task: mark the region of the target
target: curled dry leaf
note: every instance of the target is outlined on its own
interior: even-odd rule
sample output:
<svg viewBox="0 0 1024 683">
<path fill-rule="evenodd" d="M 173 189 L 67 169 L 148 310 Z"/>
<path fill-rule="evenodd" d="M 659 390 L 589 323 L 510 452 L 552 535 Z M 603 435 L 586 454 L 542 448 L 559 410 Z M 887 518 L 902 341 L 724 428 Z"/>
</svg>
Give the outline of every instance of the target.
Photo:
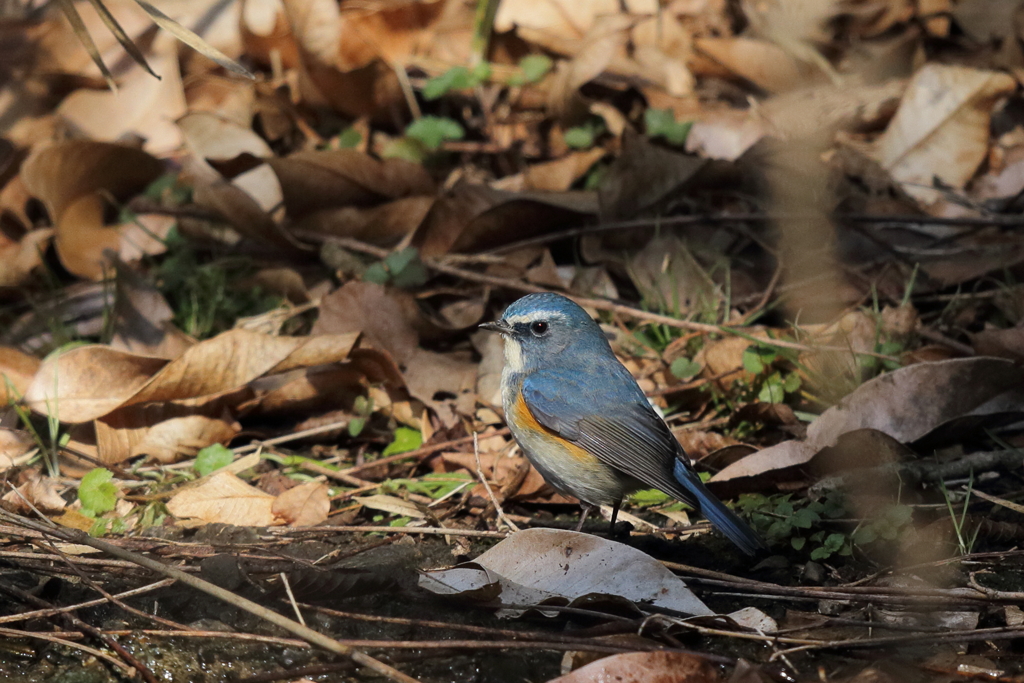
<svg viewBox="0 0 1024 683">
<path fill-rule="evenodd" d="M 513 240 L 528 239 L 570 225 L 579 225 L 597 211 L 597 197 L 591 192 L 538 193 L 518 193 L 504 192 L 484 186 L 464 183 L 455 187 L 437 200 L 412 240 L 412 245 L 418 247 L 424 257 L 437 257 L 452 252 L 465 252 L 495 248 Z"/>
<path fill-rule="evenodd" d="M 280 520 L 273 512 L 275 497 L 249 485 L 230 472 L 216 472 L 203 483 L 175 494 L 167 503 L 168 510 L 179 519 L 197 519 L 207 523 L 219 523 L 240 526 L 268 526 L 280 524 Z"/>
<path fill-rule="evenodd" d="M 865 429 L 876 430 L 901 443 L 908 443 L 921 439 L 950 422 L 969 415 L 974 417 L 1024 411 L 1024 370 L 1007 360 L 981 357 L 917 364 L 891 372 L 866 382 L 837 404 L 827 410 L 808 426 L 806 441 L 787 441 L 752 454 L 727 467 L 712 478 L 713 484 L 770 474 L 776 470 L 807 463 L 825 448 L 835 445 L 843 435 Z"/>
<path fill-rule="evenodd" d="M 53 354 L 43 362 L 25 393 L 25 403 L 38 413 L 55 416 L 63 422 L 74 423 L 86 422 L 106 414 L 115 409 L 147 383 L 150 377 L 168 363 L 165 359 L 134 355 L 99 345 L 88 345 Z"/>
<path fill-rule="evenodd" d="M 898 111 L 886 131 L 877 141 L 874 151 L 875 158 L 904 188 L 906 192 L 928 206 L 942 197 L 939 191 L 931 189 L 935 178 L 954 188 L 963 188 L 972 177 L 988 151 L 991 111 L 996 100 L 1013 92 L 1017 82 L 1007 74 L 955 66 L 928 64 L 917 71 L 904 93 Z"/>
<path fill-rule="evenodd" d="M 161 463 L 166 464 L 195 456 L 201 448 L 217 443 L 225 445 L 240 432 L 241 427 L 231 416 L 229 407 L 248 397 L 248 392 L 239 396 L 226 396 L 222 399 L 196 405 L 181 405 L 173 403 L 157 403 L 129 406 L 116 410 L 94 422 L 99 459 L 105 464 L 116 464 L 137 456 L 146 455 Z"/>
<path fill-rule="evenodd" d="M 120 235 L 116 229 L 105 227 L 103 217 L 105 204 L 104 195 L 112 195 L 115 199 L 123 200 L 143 189 L 163 172 L 162 163 L 143 151 L 126 146 L 90 141 L 76 140 L 45 147 L 30 155 L 22 167 L 21 176 L 29 192 L 44 203 L 55 226 L 57 252 L 63 264 L 74 274 L 91 279 L 102 279 L 111 268 L 113 262 L 106 252 L 111 250 L 116 256 L 120 245 Z"/>
<path fill-rule="evenodd" d="M 4 428 L 0 428 L 0 473 L 5 471 L 16 464 L 18 459 L 33 449 L 36 444 L 31 434 L 25 431 Z"/>
<path fill-rule="evenodd" d="M 811 82 L 824 80 L 821 70 L 796 58 L 782 47 L 772 42 L 755 38 L 737 37 L 712 38 L 706 37 L 695 40 L 695 48 L 736 75 L 771 93 L 783 92 Z"/>
<path fill-rule="evenodd" d="M 62 489 L 57 481 L 41 474 L 37 471 L 33 471 L 16 488 L 9 491 L 0 499 L 0 505 L 10 512 L 30 516 L 35 515 L 36 510 L 45 513 L 57 513 L 65 509 L 66 503 L 59 493 Z"/>
<path fill-rule="evenodd" d="M 423 166 L 399 159 L 378 160 L 364 153 L 353 150 L 333 150 L 329 151 L 301 151 L 285 157 L 268 159 L 268 163 L 277 175 L 281 184 L 286 209 L 290 217 L 298 219 L 312 212 L 336 207 L 359 206 L 371 206 L 382 202 L 418 195 L 434 196 L 435 186 Z"/>
<path fill-rule="evenodd" d="M 317 337 L 278 337 L 242 330 L 231 330 L 194 346 L 170 363 L 162 359 L 133 355 L 96 345 L 75 348 L 45 360 L 25 395 L 31 409 L 44 414 L 52 414 L 67 422 L 83 422 L 98 418 L 123 405 L 210 397 L 237 389 L 269 372 L 284 372 L 301 366 L 336 362 L 347 358 L 358 335 L 325 335 Z"/>
<path fill-rule="evenodd" d="M 39 359 L 12 347 L 0 346 L 0 405 L 5 405 L 22 398 L 27 390 L 41 363 Z"/>
<path fill-rule="evenodd" d="M 75 128 L 81 136 L 99 141 L 112 142 L 136 136 L 145 140 L 144 149 L 154 155 L 167 155 L 176 151 L 181 142 L 181 134 L 172 122 L 185 113 L 187 108 L 178 60 L 177 44 L 169 40 L 157 40 L 160 53 L 151 58 L 151 65 L 160 78 L 155 78 L 139 65 L 133 65 L 127 75 L 119 79 L 118 91 L 81 88 L 73 90 L 57 109 L 58 114 Z"/>
<path fill-rule="evenodd" d="M 380 42 L 372 42 L 373 30 L 362 36 L 359 29 L 368 28 L 357 17 L 354 22 L 344 19 L 336 0 L 283 0 L 284 12 L 298 48 L 302 77 L 300 81 L 304 97 L 310 103 L 329 106 L 351 117 L 371 116 L 404 105 L 404 95 L 394 71 L 385 60 L 374 54 Z M 416 5 L 395 5 L 400 12 L 405 8 L 414 12 Z M 355 47 L 356 53 L 347 53 L 343 50 Z M 348 13 L 360 17 L 367 13 Z M 353 29 L 355 34 L 342 36 Z M 435 6 L 440 3 L 423 3 Z"/>
<path fill-rule="evenodd" d="M 277 496 L 272 507 L 273 514 L 286 522 L 289 526 L 296 527 L 317 525 L 326 521 L 330 510 L 330 499 L 328 493 L 328 488 L 325 483 L 313 481 L 304 483 L 286 490 Z"/>
<path fill-rule="evenodd" d="M 714 613 L 686 588 L 684 583 L 661 564 L 644 553 L 628 546 L 586 534 L 548 529 L 530 529 L 514 534 L 471 562 L 446 570 L 426 572 L 421 575 L 420 586 L 439 594 L 462 595 L 494 592 L 486 587 L 497 585 L 499 602 L 506 604 L 539 604 L 555 598 L 562 602 L 596 594 L 617 596 L 636 602 L 643 602 L 693 615 L 709 615 Z M 498 611 L 500 616 L 519 616 L 523 609 L 510 608 Z"/>
</svg>

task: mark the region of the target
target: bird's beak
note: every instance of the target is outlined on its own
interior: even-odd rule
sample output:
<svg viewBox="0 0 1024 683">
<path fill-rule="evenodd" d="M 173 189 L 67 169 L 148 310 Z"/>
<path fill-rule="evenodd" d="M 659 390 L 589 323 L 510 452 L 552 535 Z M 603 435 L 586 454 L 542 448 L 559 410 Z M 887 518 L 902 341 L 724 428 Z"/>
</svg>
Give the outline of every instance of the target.
<svg viewBox="0 0 1024 683">
<path fill-rule="evenodd" d="M 508 324 L 501 320 L 484 323 L 479 325 L 480 328 L 490 331 L 497 332 L 504 335 L 510 333 L 511 330 Z"/>
</svg>

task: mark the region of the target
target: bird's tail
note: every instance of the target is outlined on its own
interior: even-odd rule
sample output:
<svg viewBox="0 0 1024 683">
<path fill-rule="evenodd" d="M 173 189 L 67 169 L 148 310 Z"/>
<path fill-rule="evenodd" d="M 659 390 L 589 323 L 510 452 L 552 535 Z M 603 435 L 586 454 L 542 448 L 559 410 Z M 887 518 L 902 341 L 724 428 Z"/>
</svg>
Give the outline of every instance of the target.
<svg viewBox="0 0 1024 683">
<path fill-rule="evenodd" d="M 743 520 L 705 487 L 698 474 L 680 460 L 675 461 L 673 473 L 675 478 L 684 489 L 694 498 L 701 513 L 732 542 L 748 555 L 753 555 L 766 547 L 764 541 Z"/>
</svg>

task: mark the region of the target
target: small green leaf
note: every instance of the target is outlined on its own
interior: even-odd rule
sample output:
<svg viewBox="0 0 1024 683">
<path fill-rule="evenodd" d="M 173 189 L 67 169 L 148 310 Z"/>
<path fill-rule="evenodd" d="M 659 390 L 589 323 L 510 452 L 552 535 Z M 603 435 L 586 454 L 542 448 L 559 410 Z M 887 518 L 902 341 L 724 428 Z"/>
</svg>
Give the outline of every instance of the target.
<svg viewBox="0 0 1024 683">
<path fill-rule="evenodd" d="M 79 487 L 78 496 L 83 508 L 99 514 L 113 510 L 116 505 L 118 492 L 116 486 L 110 482 L 113 477 L 112 472 L 105 468 L 95 468 L 82 477 Z"/>
<path fill-rule="evenodd" d="M 791 545 L 793 549 L 798 551 L 803 549 L 805 547 L 807 539 L 803 537 L 791 537 Z"/>
<path fill-rule="evenodd" d="M 470 87 L 470 72 L 466 67 L 460 66 L 456 66 L 437 76 L 428 79 L 422 90 L 423 95 L 426 100 L 434 100 L 439 98 L 451 91 L 464 89 Z"/>
<path fill-rule="evenodd" d="M 846 535 L 839 533 L 832 533 L 824 539 L 823 547 L 827 548 L 831 552 L 838 552 L 843 546 L 846 541 Z"/>
<path fill-rule="evenodd" d="M 584 149 L 592 147 L 595 141 L 595 132 L 590 126 L 579 126 L 567 129 L 564 134 L 564 141 L 570 148 L 577 149 Z"/>
<path fill-rule="evenodd" d="M 372 403 L 366 396 L 360 395 L 355 398 L 353 404 L 353 408 L 359 415 L 369 415 L 372 411 Z"/>
<path fill-rule="evenodd" d="M 337 139 L 337 147 L 343 149 L 349 149 L 354 148 L 362 142 L 362 134 L 356 129 L 350 127 L 341 132 Z"/>
<path fill-rule="evenodd" d="M 362 275 L 363 281 L 381 285 L 387 284 L 390 279 L 390 274 L 382 261 L 368 266 Z"/>
<path fill-rule="evenodd" d="M 687 137 L 692 126 L 692 122 L 677 122 L 671 110 L 648 109 L 645 113 L 645 128 L 649 137 L 661 137 L 671 144 L 678 146 L 684 145 Z"/>
<path fill-rule="evenodd" d="M 776 372 L 765 379 L 758 395 L 758 400 L 764 403 L 782 403 L 785 397 L 785 392 L 780 373 Z"/>
<path fill-rule="evenodd" d="M 886 510 L 885 517 L 893 526 L 901 527 L 910 522 L 913 515 L 913 511 L 911 507 L 903 505 L 895 505 Z"/>
<path fill-rule="evenodd" d="M 817 561 L 827 559 L 833 552 L 823 547 L 818 547 L 813 550 L 810 555 L 810 559 Z"/>
<path fill-rule="evenodd" d="M 213 472 L 230 464 L 234 459 L 234 452 L 220 444 L 214 444 L 200 450 L 197 455 L 194 468 L 199 476 L 206 476 Z"/>
<path fill-rule="evenodd" d="M 820 520 L 819 515 L 811 510 L 806 508 L 796 511 L 791 518 L 793 526 L 804 529 L 810 529 L 814 523 Z"/>
<path fill-rule="evenodd" d="M 688 381 L 700 373 L 702 369 L 701 364 L 686 357 L 681 357 L 674 360 L 670 366 L 670 370 L 673 375 L 681 380 Z"/>
<path fill-rule="evenodd" d="M 748 371 L 756 375 L 764 372 L 777 358 L 777 354 L 774 349 L 765 347 L 751 346 L 746 349 L 742 356 L 743 367 Z"/>
<path fill-rule="evenodd" d="M 96 538 L 106 535 L 108 528 L 108 520 L 104 519 L 96 519 L 88 531 L 89 536 Z"/>
<path fill-rule="evenodd" d="M 635 505 L 642 507 L 646 507 L 663 504 L 668 502 L 673 499 L 667 494 L 656 489 L 644 489 L 634 492 L 630 497 L 630 502 Z"/>
<path fill-rule="evenodd" d="M 429 151 L 424 144 L 420 140 L 409 137 L 402 137 L 390 141 L 385 145 L 381 151 L 382 158 L 398 158 L 417 164 L 421 163 L 427 158 Z"/>
<path fill-rule="evenodd" d="M 395 436 L 393 442 L 386 447 L 382 453 L 382 456 L 386 456 L 403 453 L 417 449 L 422 445 L 422 435 L 420 431 L 404 427 L 400 427 L 395 430 Z"/>
<path fill-rule="evenodd" d="M 365 426 L 366 421 L 365 418 L 352 418 L 348 425 L 348 432 L 351 437 L 355 438 L 360 434 Z"/>
<path fill-rule="evenodd" d="M 389 527 L 403 527 L 408 525 L 412 521 L 410 517 L 399 517 L 387 523 Z"/>
<path fill-rule="evenodd" d="M 429 150 L 437 150 L 446 140 L 459 140 L 465 136 L 465 131 L 459 123 L 450 118 L 431 116 L 423 116 L 408 126 L 406 130 L 406 136 L 420 141 Z"/>
<path fill-rule="evenodd" d="M 519 65 L 525 83 L 534 83 L 539 81 L 550 72 L 553 66 L 553 61 L 545 55 L 541 54 L 531 54 L 520 60 Z"/>
<path fill-rule="evenodd" d="M 791 394 L 797 392 L 801 385 L 801 378 L 796 372 L 786 374 L 783 380 L 783 388 L 787 394 Z"/>
</svg>

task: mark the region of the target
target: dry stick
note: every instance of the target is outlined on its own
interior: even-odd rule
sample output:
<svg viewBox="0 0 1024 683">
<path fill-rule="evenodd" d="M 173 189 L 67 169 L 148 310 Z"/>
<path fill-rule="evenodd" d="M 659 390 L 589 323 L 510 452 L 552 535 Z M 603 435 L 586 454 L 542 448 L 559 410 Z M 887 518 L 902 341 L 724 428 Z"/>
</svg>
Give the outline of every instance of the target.
<svg viewBox="0 0 1024 683">
<path fill-rule="evenodd" d="M 78 610 L 103 604 L 109 602 L 105 597 L 62 607 L 56 607 L 0 617 L 0 624 L 16 622 L 49 616 Z M 174 579 L 164 579 L 152 584 L 117 594 L 113 597 L 119 599 L 132 597 L 175 584 Z"/>
<path fill-rule="evenodd" d="M 128 605 L 107 591 L 87 576 L 62 552 L 61 552 L 51 540 L 50 545 L 53 549 L 82 581 L 91 588 L 102 595 L 107 601 L 125 611 L 136 616 L 176 630 L 194 630 L 187 626 L 143 611 Z"/>
<path fill-rule="evenodd" d="M 0 517 L 14 524 L 18 524 L 42 533 L 47 533 L 70 542 L 84 544 L 169 577 L 272 623 L 329 652 L 348 657 L 357 663 L 395 681 L 406 683 L 419 683 L 417 680 L 354 648 L 302 625 L 275 612 L 213 584 L 152 559 L 123 549 L 77 530 L 55 526 L 51 528 L 32 520 L 23 518 L 0 509 Z"/>
<path fill-rule="evenodd" d="M 670 327 L 707 333 L 728 334 L 745 337 L 749 333 L 726 326 L 699 323 L 645 311 L 606 300 L 580 297 L 570 294 L 565 295 L 582 306 L 619 314 L 647 323 L 660 324 Z M 423 259 L 424 265 L 433 270 L 483 284 L 531 293 L 547 292 L 551 290 L 514 280 L 482 274 L 448 265 L 432 259 Z M 772 339 L 757 339 L 758 343 L 768 346 L 807 352 L 819 352 L 823 351 L 849 353 L 850 348 L 835 346 L 809 346 L 795 342 Z M 369 254 L 382 259 L 387 257 L 390 251 L 360 242 L 351 238 L 334 237 L 326 238 L 319 236 L 321 240 L 336 243 L 345 248 Z M 857 354 L 893 361 L 899 360 L 886 354 L 864 351 Z"/>
<path fill-rule="evenodd" d="M 506 517 L 502 508 L 495 496 L 486 477 L 483 472 L 480 458 L 477 434 L 473 433 L 473 438 L 474 454 L 477 474 L 486 491 L 486 492 L 492 503 L 500 520 L 510 529 L 514 532 L 518 532 L 520 530 L 518 526 Z"/>
</svg>

